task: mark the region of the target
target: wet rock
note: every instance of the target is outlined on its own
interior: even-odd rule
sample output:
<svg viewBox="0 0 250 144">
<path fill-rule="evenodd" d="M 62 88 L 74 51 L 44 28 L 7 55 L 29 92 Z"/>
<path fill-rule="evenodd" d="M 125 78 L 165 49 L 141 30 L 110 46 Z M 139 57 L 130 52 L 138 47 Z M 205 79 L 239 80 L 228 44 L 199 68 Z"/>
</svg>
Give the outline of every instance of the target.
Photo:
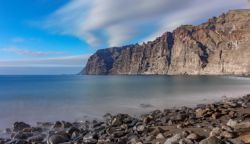
<svg viewBox="0 0 250 144">
<path fill-rule="evenodd" d="M 31 143 L 36 143 L 43 142 L 46 137 L 46 135 L 44 134 L 38 134 L 40 135 L 36 135 L 31 137 L 26 140 Z"/>
<path fill-rule="evenodd" d="M 70 138 L 72 139 L 76 139 L 80 136 L 80 132 L 76 131 L 74 131 L 71 136 Z"/>
<path fill-rule="evenodd" d="M 26 132 L 19 132 L 15 134 L 13 138 L 14 139 L 23 139 L 24 140 L 34 135 L 32 134 L 34 133 Z"/>
<path fill-rule="evenodd" d="M 244 108 L 249 108 L 250 107 L 250 103 L 249 102 L 247 103 L 243 103 L 240 105 Z"/>
<path fill-rule="evenodd" d="M 89 133 L 83 137 L 83 141 L 84 143 L 93 144 L 97 143 L 98 139 L 98 135 L 95 133 Z"/>
<path fill-rule="evenodd" d="M 16 139 L 8 142 L 5 143 L 8 144 L 29 144 L 27 141 L 23 140 Z"/>
<path fill-rule="evenodd" d="M 9 128 L 6 128 L 3 132 L 6 134 L 9 134 L 13 131 Z"/>
<path fill-rule="evenodd" d="M 64 123 L 60 121 L 58 121 L 54 124 L 53 128 L 59 128 L 63 129 L 64 127 Z"/>
<path fill-rule="evenodd" d="M 212 137 L 209 137 L 201 141 L 199 144 L 223 144 L 223 142 L 221 140 L 214 136 L 210 136 Z"/>
<path fill-rule="evenodd" d="M 50 122 L 37 122 L 37 126 L 38 126 L 42 128 L 50 128 L 54 126 L 54 124 Z"/>
<path fill-rule="evenodd" d="M 103 115 L 103 118 L 106 120 L 110 120 L 112 118 L 112 114 L 108 113 L 107 113 Z"/>
<path fill-rule="evenodd" d="M 103 122 L 96 122 L 93 124 L 93 128 L 96 128 L 101 126 L 105 123 Z"/>
<path fill-rule="evenodd" d="M 70 139 L 68 137 L 57 134 L 50 136 L 47 141 L 47 144 L 57 144 L 66 142 Z"/>
<path fill-rule="evenodd" d="M 120 118 L 116 117 L 112 119 L 111 125 L 114 126 L 118 126 L 122 124 L 122 120 Z"/>
<path fill-rule="evenodd" d="M 31 126 L 30 125 L 23 122 L 15 122 L 14 125 L 14 129 L 12 129 L 16 132 L 21 131 L 26 128 L 30 128 Z"/>
<path fill-rule="evenodd" d="M 66 132 L 70 137 L 74 132 L 76 133 L 79 133 L 81 131 L 77 128 L 75 127 L 71 127 L 67 129 Z"/>
</svg>

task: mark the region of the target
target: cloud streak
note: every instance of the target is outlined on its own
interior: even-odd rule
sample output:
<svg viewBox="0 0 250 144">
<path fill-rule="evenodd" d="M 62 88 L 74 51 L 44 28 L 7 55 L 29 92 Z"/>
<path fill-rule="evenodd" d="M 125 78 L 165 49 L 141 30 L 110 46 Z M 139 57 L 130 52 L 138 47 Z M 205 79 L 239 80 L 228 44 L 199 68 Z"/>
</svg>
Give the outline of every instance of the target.
<svg viewBox="0 0 250 144">
<path fill-rule="evenodd" d="M 58 57 L 52 58 L 34 59 L 16 60 L 0 60 L 0 67 L 83 67 L 86 63 L 89 57 L 89 55 L 75 55 L 77 56 L 72 56 Z"/>
<path fill-rule="evenodd" d="M 166 31 L 170 31 L 182 24 L 192 24 L 203 21 L 203 20 L 229 10 L 234 9 L 247 8 L 248 4 L 246 0 L 212 0 L 208 1 L 204 0 L 71 0 L 70 2 L 53 13 L 45 22 L 45 27 L 58 33 L 63 34 L 72 35 L 85 41 L 94 47 L 101 47 L 105 45 L 112 46 L 118 46 L 134 40 L 142 41 L 147 40 L 151 40 Z M 145 31 L 151 31 L 145 36 Z"/>
<path fill-rule="evenodd" d="M 51 51 L 47 52 L 39 51 L 35 51 L 23 48 L 13 47 L 9 47 L 7 48 L 1 48 L 0 51 L 5 52 L 11 53 L 24 56 L 30 56 L 35 57 L 39 56 L 40 57 L 54 55 L 65 55 L 65 53 L 63 52 L 53 52 Z"/>
</svg>

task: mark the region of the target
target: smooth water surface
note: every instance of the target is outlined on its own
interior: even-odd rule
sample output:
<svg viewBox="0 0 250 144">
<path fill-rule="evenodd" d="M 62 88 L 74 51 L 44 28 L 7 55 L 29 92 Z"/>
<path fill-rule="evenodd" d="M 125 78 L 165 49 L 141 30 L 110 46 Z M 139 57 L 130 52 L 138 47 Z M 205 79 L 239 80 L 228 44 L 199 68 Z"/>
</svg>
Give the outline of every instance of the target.
<svg viewBox="0 0 250 144">
<path fill-rule="evenodd" d="M 224 96 L 240 96 L 244 94 L 250 93 L 250 78 L 219 76 L 214 77 L 208 76 L 80 76 L 76 75 L 72 76 L 63 75 L 61 76 L 0 76 L 0 128 L 8 127 L 16 121 L 24 121 L 30 123 L 61 120 L 72 121 L 77 121 L 89 118 L 99 118 L 107 112 L 116 113 L 120 112 L 124 113 L 137 114 L 150 111 L 154 109 L 160 109 L 178 106 L 193 106 L 199 103 L 205 103 L 220 99 Z M 152 105 L 145 108 L 140 105 Z"/>
</svg>

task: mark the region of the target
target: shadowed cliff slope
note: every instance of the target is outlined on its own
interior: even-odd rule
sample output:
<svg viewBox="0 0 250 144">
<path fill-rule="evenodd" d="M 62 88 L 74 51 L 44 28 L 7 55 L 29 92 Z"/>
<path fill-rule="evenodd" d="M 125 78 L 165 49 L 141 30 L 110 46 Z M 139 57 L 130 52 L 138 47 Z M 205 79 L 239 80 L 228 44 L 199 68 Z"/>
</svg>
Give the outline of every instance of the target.
<svg viewBox="0 0 250 144">
<path fill-rule="evenodd" d="M 99 50 L 89 58 L 86 66 L 81 73 L 84 74 L 100 75 L 113 74 L 151 74 L 174 75 L 180 75 L 184 74 L 195 75 L 250 75 L 250 10 L 233 10 L 220 16 L 209 19 L 207 22 L 197 26 L 187 25 L 181 26 L 172 32 L 166 32 L 160 37 L 153 41 L 138 45 L 130 45 L 122 47 L 117 47 Z"/>
</svg>

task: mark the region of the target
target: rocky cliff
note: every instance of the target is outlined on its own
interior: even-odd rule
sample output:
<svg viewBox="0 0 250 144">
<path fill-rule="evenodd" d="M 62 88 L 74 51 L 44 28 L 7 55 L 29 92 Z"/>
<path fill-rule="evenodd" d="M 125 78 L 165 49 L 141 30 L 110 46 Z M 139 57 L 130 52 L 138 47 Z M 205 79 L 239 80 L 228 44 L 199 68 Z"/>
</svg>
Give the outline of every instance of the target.
<svg viewBox="0 0 250 144">
<path fill-rule="evenodd" d="M 122 47 L 117 47 L 99 50 L 93 55 L 89 59 L 86 66 L 82 72 L 82 74 L 104 75 L 107 74 L 153 74 L 180 75 L 184 74 L 193 75 L 250 75 L 250 10 L 234 10 L 217 17 L 211 18 L 207 22 L 197 26 L 187 25 L 181 26 L 172 32 L 166 32 L 160 37 L 153 41 L 138 45 L 130 45 Z"/>
</svg>

